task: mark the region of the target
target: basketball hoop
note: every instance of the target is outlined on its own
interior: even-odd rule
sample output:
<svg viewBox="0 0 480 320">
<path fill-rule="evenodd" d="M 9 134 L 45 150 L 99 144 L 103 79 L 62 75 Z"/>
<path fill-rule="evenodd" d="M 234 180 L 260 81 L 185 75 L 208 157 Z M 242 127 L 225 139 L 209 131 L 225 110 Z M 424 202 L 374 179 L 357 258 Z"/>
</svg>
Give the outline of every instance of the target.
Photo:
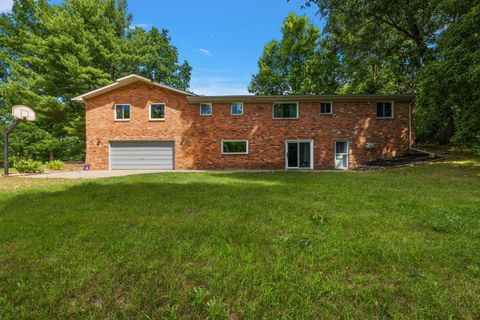
<svg viewBox="0 0 480 320">
<path fill-rule="evenodd" d="M 15 128 L 21 121 L 27 121 L 32 122 L 36 120 L 36 115 L 32 108 L 22 105 L 17 105 L 12 108 L 12 116 L 14 117 L 14 121 L 12 123 L 9 127 L 5 129 L 4 134 L 4 176 L 8 176 L 9 172 L 8 151 L 8 136 Z"/>
<path fill-rule="evenodd" d="M 30 107 L 22 105 L 17 105 L 12 108 L 12 115 L 17 119 L 27 121 L 35 121 L 36 119 L 36 115 L 34 111 Z"/>
</svg>

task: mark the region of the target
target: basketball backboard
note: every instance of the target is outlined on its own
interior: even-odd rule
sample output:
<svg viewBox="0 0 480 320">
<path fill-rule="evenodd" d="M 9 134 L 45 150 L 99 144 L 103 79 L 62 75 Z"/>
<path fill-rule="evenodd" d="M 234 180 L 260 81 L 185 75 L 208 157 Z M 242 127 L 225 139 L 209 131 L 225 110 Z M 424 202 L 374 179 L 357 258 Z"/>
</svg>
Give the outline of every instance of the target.
<svg viewBox="0 0 480 320">
<path fill-rule="evenodd" d="M 26 121 L 35 121 L 36 117 L 35 113 L 30 107 L 22 105 L 17 105 L 12 108 L 12 114 L 15 118 Z"/>
</svg>

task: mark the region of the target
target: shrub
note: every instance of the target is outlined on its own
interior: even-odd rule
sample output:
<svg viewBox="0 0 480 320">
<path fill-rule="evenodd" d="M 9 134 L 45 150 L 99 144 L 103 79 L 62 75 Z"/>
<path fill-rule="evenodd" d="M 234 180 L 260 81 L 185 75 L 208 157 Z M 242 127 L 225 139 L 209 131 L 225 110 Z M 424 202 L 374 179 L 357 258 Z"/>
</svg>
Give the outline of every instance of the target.
<svg viewBox="0 0 480 320">
<path fill-rule="evenodd" d="M 53 160 L 46 163 L 47 168 L 53 170 L 62 170 L 64 168 L 65 164 L 65 163 L 60 160 Z"/>
<path fill-rule="evenodd" d="M 30 159 L 26 160 L 20 160 L 16 161 L 14 167 L 18 172 L 22 173 L 26 173 L 43 172 L 43 170 L 42 163 L 38 161 L 34 161 Z"/>
</svg>

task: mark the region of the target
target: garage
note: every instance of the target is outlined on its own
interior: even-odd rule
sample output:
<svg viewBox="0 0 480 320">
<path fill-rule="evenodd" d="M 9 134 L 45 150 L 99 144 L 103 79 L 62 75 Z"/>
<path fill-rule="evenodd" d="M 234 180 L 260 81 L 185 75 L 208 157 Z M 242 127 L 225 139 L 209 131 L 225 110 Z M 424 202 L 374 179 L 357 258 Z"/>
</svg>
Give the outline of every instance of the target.
<svg viewBox="0 0 480 320">
<path fill-rule="evenodd" d="M 110 141 L 110 169 L 115 170 L 123 169 L 124 170 L 174 170 L 174 142 L 170 141 Z"/>
</svg>

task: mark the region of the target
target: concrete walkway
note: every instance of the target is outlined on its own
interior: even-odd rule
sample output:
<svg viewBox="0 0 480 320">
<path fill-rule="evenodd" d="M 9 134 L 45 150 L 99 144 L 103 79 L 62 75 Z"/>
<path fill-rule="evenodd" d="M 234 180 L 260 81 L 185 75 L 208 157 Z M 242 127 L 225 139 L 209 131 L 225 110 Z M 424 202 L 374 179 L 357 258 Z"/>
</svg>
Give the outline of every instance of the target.
<svg viewBox="0 0 480 320">
<path fill-rule="evenodd" d="M 24 178 L 34 178 L 43 179 L 47 178 L 62 179 L 93 179 L 125 176 L 143 174 L 149 173 L 168 172 L 177 172 L 179 171 L 159 170 L 97 170 L 92 170 L 88 171 L 75 171 L 53 172 L 47 172 L 39 174 L 21 175 L 11 175 Z"/>
<path fill-rule="evenodd" d="M 209 172 L 232 173 L 247 172 L 245 173 L 260 172 L 297 172 L 301 173 L 324 172 L 346 172 L 343 170 L 260 170 L 241 169 L 237 170 L 101 170 L 79 171 L 48 172 L 37 174 L 13 174 L 9 176 L 23 178 L 50 179 L 94 179 L 125 176 L 152 173 L 190 173 Z"/>
</svg>

